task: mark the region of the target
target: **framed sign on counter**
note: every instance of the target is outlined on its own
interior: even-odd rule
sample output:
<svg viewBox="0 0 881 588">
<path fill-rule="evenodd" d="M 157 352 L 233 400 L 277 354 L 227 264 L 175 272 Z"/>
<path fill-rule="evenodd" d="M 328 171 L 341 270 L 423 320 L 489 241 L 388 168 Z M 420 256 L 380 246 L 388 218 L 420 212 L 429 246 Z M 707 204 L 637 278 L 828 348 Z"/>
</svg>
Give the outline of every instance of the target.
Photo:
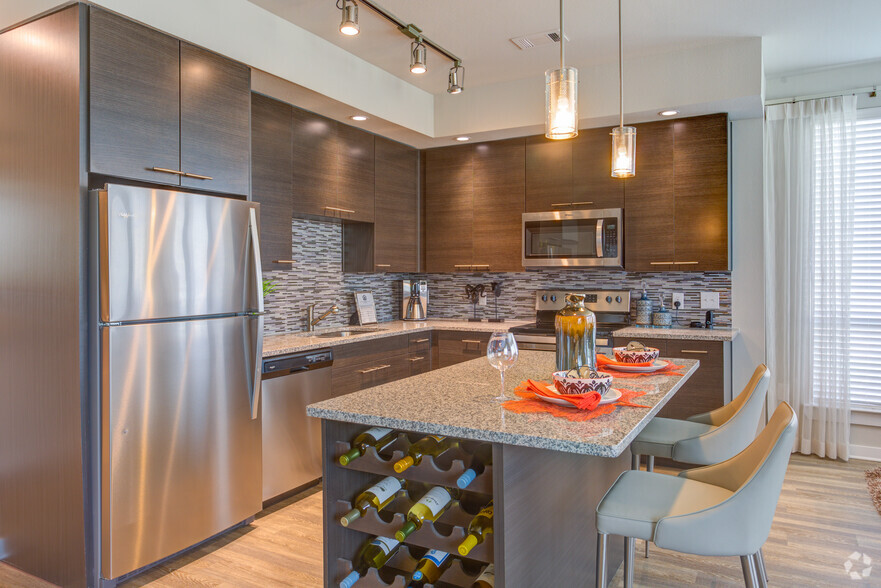
<svg viewBox="0 0 881 588">
<path fill-rule="evenodd" d="M 372 292 L 363 291 L 361 292 L 355 292 L 356 307 L 358 316 L 359 324 L 362 325 L 377 323 L 377 319 L 374 298 Z"/>
</svg>

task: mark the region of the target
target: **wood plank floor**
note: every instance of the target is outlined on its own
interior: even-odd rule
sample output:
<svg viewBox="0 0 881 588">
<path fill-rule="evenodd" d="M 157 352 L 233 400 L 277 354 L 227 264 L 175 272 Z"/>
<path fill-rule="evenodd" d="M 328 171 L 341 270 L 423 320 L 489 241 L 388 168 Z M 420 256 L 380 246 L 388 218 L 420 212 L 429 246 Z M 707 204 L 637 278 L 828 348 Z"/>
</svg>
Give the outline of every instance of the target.
<svg viewBox="0 0 881 588">
<path fill-rule="evenodd" d="M 868 498 L 863 471 L 876 464 L 858 461 L 842 463 L 795 455 L 791 460 L 771 534 L 764 551 L 771 586 L 864 586 L 881 586 L 881 519 Z M 322 565 L 321 492 L 315 488 L 268 509 L 249 527 L 237 530 L 128 581 L 123 587 L 176 588 L 209 587 L 317 587 L 322 585 Z M 739 559 L 688 556 L 653 547 L 650 559 L 636 558 L 635 585 L 649 587 L 678 587 L 682 586 L 727 587 L 743 586 Z M 848 579 L 843 564 L 854 551 L 870 555 L 875 567 L 870 577 L 859 582 Z M 7 566 L 0 565 L 0 586 L 20 588 L 48 588 L 48 584 L 27 577 Z M 612 586 L 623 586 L 620 569 Z M 638 541 L 638 554 L 643 545 Z"/>
</svg>

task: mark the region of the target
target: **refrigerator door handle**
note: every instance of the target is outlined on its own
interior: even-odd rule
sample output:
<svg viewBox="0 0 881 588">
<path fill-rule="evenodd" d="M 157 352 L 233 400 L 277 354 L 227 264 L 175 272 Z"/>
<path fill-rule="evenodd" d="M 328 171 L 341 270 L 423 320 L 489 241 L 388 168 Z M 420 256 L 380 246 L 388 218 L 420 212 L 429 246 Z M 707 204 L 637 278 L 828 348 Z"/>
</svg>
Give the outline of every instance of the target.
<svg viewBox="0 0 881 588">
<path fill-rule="evenodd" d="M 249 211 L 249 229 L 253 258 L 255 279 L 254 284 L 255 289 L 254 293 L 257 300 L 257 310 L 260 314 L 264 312 L 262 267 L 258 226 L 255 208 L 251 207 Z"/>
<path fill-rule="evenodd" d="M 250 375 L 249 390 L 251 418 L 253 420 L 257 419 L 260 413 L 260 399 L 262 384 L 262 358 L 264 318 L 263 314 L 255 314 L 247 317 L 249 321 L 257 321 L 256 328 L 256 336 L 250 337 L 248 331 L 251 329 L 245 329 L 247 338 L 254 341 L 253 348 L 250 350 L 251 356 L 246 358 L 246 363 L 250 362 L 251 371 Z M 247 343 L 245 348 L 248 349 Z"/>
</svg>

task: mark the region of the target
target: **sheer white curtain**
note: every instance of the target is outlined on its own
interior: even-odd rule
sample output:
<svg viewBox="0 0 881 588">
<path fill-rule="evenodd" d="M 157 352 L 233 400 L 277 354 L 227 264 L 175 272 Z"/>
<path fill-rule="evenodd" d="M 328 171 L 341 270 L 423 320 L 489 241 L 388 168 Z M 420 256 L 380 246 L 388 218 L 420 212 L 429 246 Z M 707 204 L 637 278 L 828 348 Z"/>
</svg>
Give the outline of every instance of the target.
<svg viewBox="0 0 881 588">
<path fill-rule="evenodd" d="M 765 115 L 765 193 L 766 349 L 772 376 L 770 398 L 773 404 L 787 400 L 798 414 L 800 431 L 794 450 L 807 454 L 814 453 L 822 457 L 848 459 L 850 412 L 848 365 L 850 304 L 849 299 L 853 229 L 856 96 L 846 96 L 768 106 Z"/>
</svg>

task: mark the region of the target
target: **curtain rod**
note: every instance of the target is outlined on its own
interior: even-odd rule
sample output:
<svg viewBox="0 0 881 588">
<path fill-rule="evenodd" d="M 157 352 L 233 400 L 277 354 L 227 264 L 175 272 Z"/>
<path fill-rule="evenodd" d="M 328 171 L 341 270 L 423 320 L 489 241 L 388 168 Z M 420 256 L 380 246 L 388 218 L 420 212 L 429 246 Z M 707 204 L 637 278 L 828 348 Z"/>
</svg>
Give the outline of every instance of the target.
<svg viewBox="0 0 881 588">
<path fill-rule="evenodd" d="M 861 94 L 868 94 L 873 97 L 876 95 L 876 86 L 866 86 L 868 87 L 857 88 L 835 92 L 798 96 L 788 98 L 769 100 L 765 100 L 765 106 L 789 103 L 812 100 L 839 96 Z"/>
</svg>

